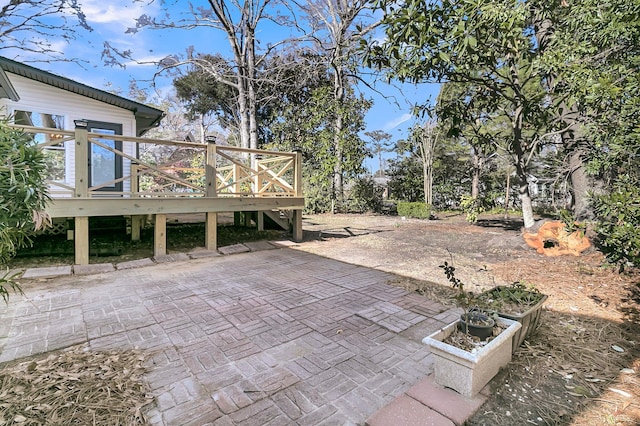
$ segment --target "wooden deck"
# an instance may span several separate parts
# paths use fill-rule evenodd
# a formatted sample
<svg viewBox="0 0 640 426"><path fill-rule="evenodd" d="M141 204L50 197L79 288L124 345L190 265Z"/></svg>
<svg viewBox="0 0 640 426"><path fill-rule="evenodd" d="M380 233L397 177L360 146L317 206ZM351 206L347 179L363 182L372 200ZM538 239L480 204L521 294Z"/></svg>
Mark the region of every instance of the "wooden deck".
<svg viewBox="0 0 640 426"><path fill-rule="evenodd" d="M256 225L261 229L264 215L279 216L281 211L291 222L294 240L302 240L302 210L304 206L301 177L301 153L245 149L229 146L219 146L212 143L205 144L89 133L82 123L77 123L75 131L17 126L33 137L47 154L57 148L72 149L74 162L72 169L67 163L65 179L48 180L51 199L46 211L53 218L74 218L75 264L89 264L89 218L100 216L131 216L131 239L139 239L141 225L151 214L154 224L154 256L166 254L166 214L205 213L206 230L205 245L208 250L216 250L217 214L223 212L256 212ZM89 153L92 146L101 148L103 152L109 152L122 163L122 176L90 187ZM141 153L156 148L183 153L169 162L157 164L138 158L130 152ZM114 141L122 142L123 149L115 149ZM111 187L118 191L104 191Z"/></svg>

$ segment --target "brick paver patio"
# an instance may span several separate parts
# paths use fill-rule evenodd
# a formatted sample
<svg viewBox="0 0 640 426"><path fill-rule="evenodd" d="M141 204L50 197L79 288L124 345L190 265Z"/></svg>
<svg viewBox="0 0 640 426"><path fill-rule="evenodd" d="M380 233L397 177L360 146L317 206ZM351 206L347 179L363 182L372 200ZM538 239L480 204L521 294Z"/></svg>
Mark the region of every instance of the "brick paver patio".
<svg viewBox="0 0 640 426"><path fill-rule="evenodd" d="M156 404L147 414L152 424L179 425L280 425L361 424L431 372L430 354L419 339L450 322L458 314L436 303L386 284L394 275L286 248L239 254L174 261L92 275L74 275L23 282L24 297L12 295L9 305L0 304L0 363L81 343L91 350L137 348L148 351L151 359L147 376Z"/></svg>

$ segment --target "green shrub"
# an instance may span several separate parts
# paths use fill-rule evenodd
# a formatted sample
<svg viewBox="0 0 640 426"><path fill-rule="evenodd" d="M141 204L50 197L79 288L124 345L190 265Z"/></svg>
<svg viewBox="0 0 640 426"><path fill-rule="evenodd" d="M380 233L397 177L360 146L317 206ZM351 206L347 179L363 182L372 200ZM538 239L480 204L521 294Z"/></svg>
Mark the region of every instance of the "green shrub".
<svg viewBox="0 0 640 426"><path fill-rule="evenodd" d="M383 194L383 188L376 185L372 177L368 176L356 178L345 204L344 210L351 213L377 212L378 213L382 210Z"/></svg>
<svg viewBox="0 0 640 426"><path fill-rule="evenodd" d="M479 198L474 198L469 195L462 195L460 201L461 207L466 214L466 220L471 223L476 223L478 219L480 213L484 212L485 209L482 202Z"/></svg>
<svg viewBox="0 0 640 426"><path fill-rule="evenodd" d="M398 215L407 217L424 219L428 219L431 214L431 206L427 204L420 202L398 202L397 209Z"/></svg>
<svg viewBox="0 0 640 426"><path fill-rule="evenodd" d="M7 121L0 121L0 265L5 263L14 256L17 250L30 244L30 238L36 229L48 224L48 217L43 212L48 199L45 179L46 175L46 166L43 154L30 137L19 131L8 126ZM8 295L8 288L19 290L11 274L7 271L0 279L0 294L6 302Z"/></svg>
<svg viewBox="0 0 640 426"><path fill-rule="evenodd" d="M623 176L614 184L611 194L593 198L594 209L598 222L595 228L598 238L597 242L603 252L611 262L620 264L622 269L628 263L640 268L640 234L638 230L640 226L640 190L638 186L639 182L627 176Z"/></svg>

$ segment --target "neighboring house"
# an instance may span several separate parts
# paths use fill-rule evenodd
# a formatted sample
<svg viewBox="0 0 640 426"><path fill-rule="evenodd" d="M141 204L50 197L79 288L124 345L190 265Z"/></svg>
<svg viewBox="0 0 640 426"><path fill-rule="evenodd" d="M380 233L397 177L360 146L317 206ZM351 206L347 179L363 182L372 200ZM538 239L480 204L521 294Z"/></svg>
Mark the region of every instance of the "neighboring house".
<svg viewBox="0 0 640 426"><path fill-rule="evenodd" d="M16 124L70 130L74 129L76 120L87 120L89 133L114 134L126 136L140 136L150 129L157 126L163 117L163 111L74 81L0 56L0 115L11 117ZM89 174L90 186L119 179L130 166L131 161L97 146L93 146L88 150ZM50 174L49 179L65 185L74 186L75 145L72 140L61 144L48 146L45 151ZM111 141L111 146L137 159L136 144L118 141ZM101 191L129 191L130 181L124 180L102 188ZM38 134L39 142L49 142L61 136L53 133L48 135Z"/></svg>

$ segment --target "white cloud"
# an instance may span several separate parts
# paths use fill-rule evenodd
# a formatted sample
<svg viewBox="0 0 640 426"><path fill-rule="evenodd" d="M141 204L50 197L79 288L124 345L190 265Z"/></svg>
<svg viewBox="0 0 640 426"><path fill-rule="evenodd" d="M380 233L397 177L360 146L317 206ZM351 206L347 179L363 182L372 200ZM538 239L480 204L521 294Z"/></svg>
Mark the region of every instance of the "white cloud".
<svg viewBox="0 0 640 426"><path fill-rule="evenodd" d="M96 24L119 24L123 27L129 27L135 25L135 20L143 14L151 14L155 13L155 8L149 10L151 6L146 4L135 3L125 0L112 0L108 1L100 0L89 0L82 3L82 10L86 16L87 20L91 25Z"/></svg>
<svg viewBox="0 0 640 426"><path fill-rule="evenodd" d="M406 113L388 122L383 126L383 130L386 131L392 130L401 124L405 122L410 120L413 116L409 113Z"/></svg>

